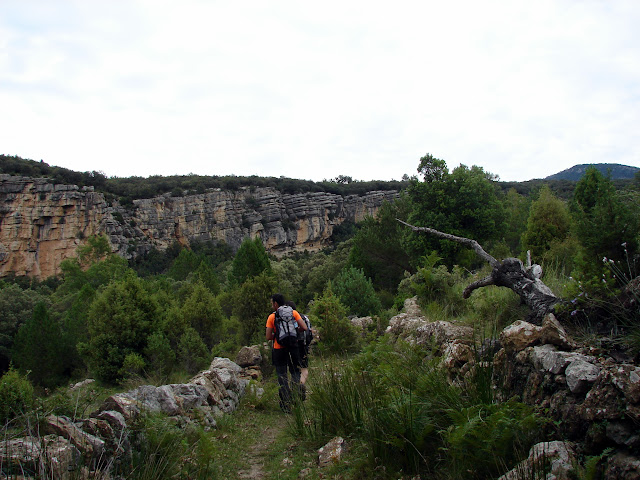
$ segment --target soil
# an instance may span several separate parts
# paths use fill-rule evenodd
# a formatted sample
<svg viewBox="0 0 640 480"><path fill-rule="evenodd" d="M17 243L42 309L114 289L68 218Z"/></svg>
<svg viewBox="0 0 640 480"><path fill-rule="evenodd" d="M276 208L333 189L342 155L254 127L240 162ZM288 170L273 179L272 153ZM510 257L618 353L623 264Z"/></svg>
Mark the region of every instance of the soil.
<svg viewBox="0 0 640 480"><path fill-rule="evenodd" d="M237 479L260 480L265 478L264 465L266 459L269 454L270 448L281 429L275 426L266 427L256 439L256 443L249 448L246 454L246 463L243 468L237 472Z"/></svg>

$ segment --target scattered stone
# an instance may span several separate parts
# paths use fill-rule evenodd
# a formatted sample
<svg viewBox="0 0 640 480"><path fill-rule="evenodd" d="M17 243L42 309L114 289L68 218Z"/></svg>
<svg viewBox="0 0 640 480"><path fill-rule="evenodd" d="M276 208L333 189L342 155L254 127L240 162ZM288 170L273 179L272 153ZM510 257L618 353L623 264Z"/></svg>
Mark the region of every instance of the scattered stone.
<svg viewBox="0 0 640 480"><path fill-rule="evenodd" d="M298 478L301 479L307 478L312 472L311 468L308 467L303 469L299 472Z"/></svg>
<svg viewBox="0 0 640 480"><path fill-rule="evenodd" d="M325 467L339 462L344 454L346 445L344 439L341 437L334 437L332 440L318 450L318 463L320 467Z"/></svg>

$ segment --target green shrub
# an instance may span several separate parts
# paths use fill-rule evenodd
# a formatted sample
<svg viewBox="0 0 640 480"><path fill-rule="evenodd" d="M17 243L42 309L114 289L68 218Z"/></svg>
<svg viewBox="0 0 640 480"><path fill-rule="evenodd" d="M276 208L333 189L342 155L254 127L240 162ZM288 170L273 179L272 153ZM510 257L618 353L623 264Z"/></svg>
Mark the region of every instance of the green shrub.
<svg viewBox="0 0 640 480"><path fill-rule="evenodd" d="M465 276L462 270L456 266L450 272L445 265L435 266L442 259L434 252L424 258L424 265L412 278L412 288L416 293L420 305L427 306L434 301L440 308L443 315L450 316L458 316L463 314L468 308L468 303L463 299L462 295L465 285Z"/></svg>
<svg viewBox="0 0 640 480"><path fill-rule="evenodd" d="M528 311L528 307L524 306L519 298L514 292L507 288L497 287L488 287L475 290L470 298L465 301L469 303L468 311L474 325L476 325L482 330L481 335L491 335L493 330L497 329L500 330L519 319L526 318Z"/></svg>
<svg viewBox="0 0 640 480"><path fill-rule="evenodd" d="M315 298L311 308L312 324L318 326L320 340L318 345L321 351L339 353L355 351L358 347L357 340L357 331L346 316L346 309L332 291L331 283L329 283L322 296Z"/></svg>
<svg viewBox="0 0 640 480"><path fill-rule="evenodd" d="M482 404L474 405L458 410L449 410L452 424L447 430L445 436L449 463L453 478L468 479L475 478L479 479L496 478L503 472L505 465L512 466L522 459L516 455L520 452L526 452L535 442L541 423L530 406L513 401L500 404Z"/></svg>
<svg viewBox="0 0 640 480"><path fill-rule="evenodd" d="M33 387L26 376L21 375L16 369L10 368L0 379L0 423L5 424L14 418L32 409L33 403Z"/></svg>
<svg viewBox="0 0 640 480"><path fill-rule="evenodd" d="M148 414L141 417L138 422L133 428L137 435L138 444L134 446L132 462L130 470L121 472L126 474L126 478L137 480L148 480L180 478L203 479L216 478L213 469L214 447L210 439L200 427L191 425L184 429L179 428L165 416L160 414Z"/></svg>
<svg viewBox="0 0 640 480"><path fill-rule="evenodd" d="M149 336L147 345L144 351L145 357L149 365L149 369L154 372L156 372L163 376L168 376L175 366L176 356L167 337L161 332L156 332Z"/></svg>
<svg viewBox="0 0 640 480"><path fill-rule="evenodd" d="M130 353L125 356L122 367L119 373L122 379L129 379L137 376L141 376L145 367L145 362L143 358L140 354L136 353Z"/></svg>
<svg viewBox="0 0 640 480"><path fill-rule="evenodd" d="M362 468L372 470L357 478L372 478L377 465L384 465L391 478L409 474L429 478L465 478L465 471L473 478L497 478L505 465L513 465L520 453L529 449L540 424L531 408L514 401L498 406L485 391L492 386L489 378L480 371L462 386L450 383L446 372L428 348L401 342L392 343L388 338L382 338L365 348L349 362L341 359L326 362L309 381L310 396L306 402L293 408L292 424L295 433L311 439L322 440L336 435L349 436L365 456ZM473 453L468 450L476 441L479 445Z"/></svg>
<svg viewBox="0 0 640 480"><path fill-rule="evenodd" d="M370 279L365 276L362 270L351 266L342 271L335 280L333 287L336 295L344 306L347 307L349 314L361 317L378 314L382 307L380 301L375 292L374 288Z"/></svg>
<svg viewBox="0 0 640 480"><path fill-rule="evenodd" d="M200 370L205 368L210 360L207 347L195 329L188 327L180 339L178 347L178 360L183 368L190 374L195 374Z"/></svg>

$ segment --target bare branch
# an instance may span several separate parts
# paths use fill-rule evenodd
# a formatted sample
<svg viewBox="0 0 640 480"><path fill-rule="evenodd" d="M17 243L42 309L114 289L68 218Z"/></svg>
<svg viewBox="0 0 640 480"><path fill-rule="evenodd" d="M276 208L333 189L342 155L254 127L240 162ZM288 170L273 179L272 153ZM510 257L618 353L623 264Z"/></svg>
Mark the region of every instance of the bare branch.
<svg viewBox="0 0 640 480"><path fill-rule="evenodd" d="M425 232L442 238L460 243L470 247L484 260L488 262L493 268L497 268L501 264L497 260L485 251L477 241L463 237L460 237L442 232L428 227L417 227L407 223L399 219L395 219L399 222L409 227L414 231L419 232Z"/></svg>
<svg viewBox="0 0 640 480"><path fill-rule="evenodd" d="M475 289L491 285L495 285L495 281L493 275L490 275L482 279L476 281L472 283L465 288L463 292L463 298L467 299Z"/></svg>

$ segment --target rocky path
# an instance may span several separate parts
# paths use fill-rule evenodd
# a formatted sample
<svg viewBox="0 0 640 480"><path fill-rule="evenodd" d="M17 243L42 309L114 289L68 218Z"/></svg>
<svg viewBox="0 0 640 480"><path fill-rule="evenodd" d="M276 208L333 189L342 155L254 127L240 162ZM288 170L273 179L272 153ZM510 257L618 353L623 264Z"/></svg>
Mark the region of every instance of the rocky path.
<svg viewBox="0 0 640 480"><path fill-rule="evenodd" d="M269 453L270 449L281 429L276 426L268 426L261 431L261 435L256 437L256 442L250 446L246 453L246 463L242 469L237 472L237 479L260 480L265 479L264 466L265 461Z"/></svg>

